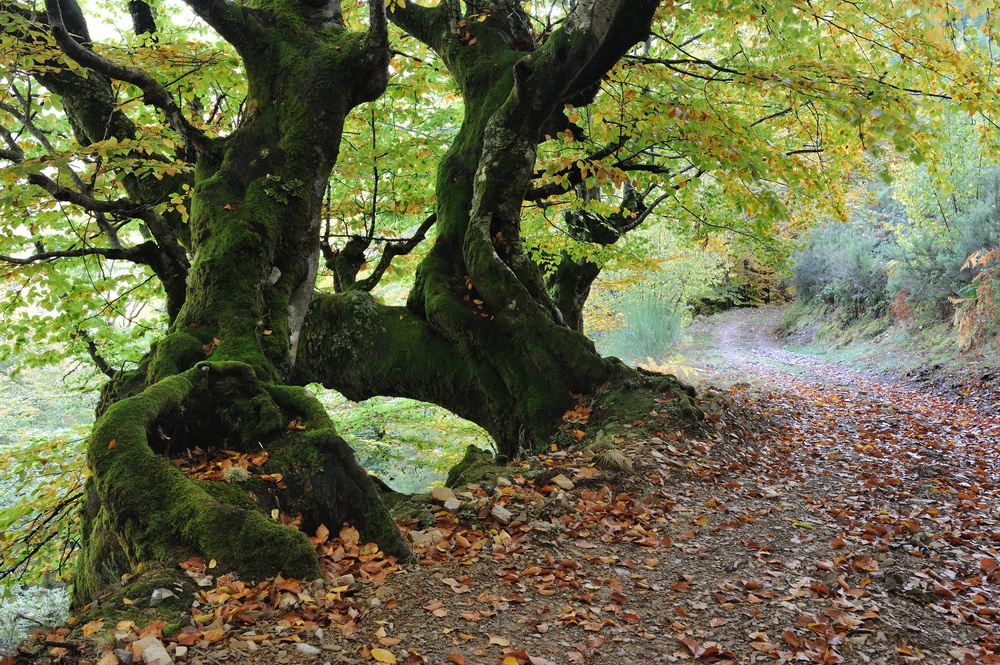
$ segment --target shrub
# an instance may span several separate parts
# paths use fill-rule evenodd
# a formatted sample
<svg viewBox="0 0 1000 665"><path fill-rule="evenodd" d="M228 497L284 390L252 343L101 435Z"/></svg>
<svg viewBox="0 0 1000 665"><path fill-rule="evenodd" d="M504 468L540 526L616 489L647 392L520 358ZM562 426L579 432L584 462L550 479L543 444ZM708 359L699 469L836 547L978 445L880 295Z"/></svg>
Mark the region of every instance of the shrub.
<svg viewBox="0 0 1000 665"><path fill-rule="evenodd" d="M865 315L880 316L887 311L891 298L888 286L888 266L896 247L889 236L864 230L852 223L831 222L814 230L805 247L793 255L793 283L800 297L840 307L845 307L854 319Z"/></svg>
<svg viewBox="0 0 1000 665"><path fill-rule="evenodd" d="M909 300L937 318L945 319L951 316L954 301L963 301L975 295L981 284L974 283L987 264L972 265L963 270L970 255L1000 247L1000 171L993 170L980 179L977 189L978 194L969 209L954 217L950 224L919 226L902 233L897 262L891 285L894 292L906 292Z"/></svg>
<svg viewBox="0 0 1000 665"><path fill-rule="evenodd" d="M661 360L670 354L680 341L683 329L689 315L687 307L675 299L664 298L653 288L634 288L621 297L620 304L624 315L624 326L607 331L599 338L598 346L603 355L617 356L625 362L633 365L655 360Z"/></svg>

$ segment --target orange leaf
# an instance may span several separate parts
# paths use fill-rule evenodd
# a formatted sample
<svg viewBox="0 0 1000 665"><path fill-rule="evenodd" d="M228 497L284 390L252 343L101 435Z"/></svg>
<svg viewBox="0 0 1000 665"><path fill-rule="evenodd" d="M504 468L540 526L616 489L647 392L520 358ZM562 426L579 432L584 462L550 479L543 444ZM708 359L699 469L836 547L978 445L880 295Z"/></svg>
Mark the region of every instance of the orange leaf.
<svg viewBox="0 0 1000 665"><path fill-rule="evenodd" d="M117 444L116 439L112 438L108 445L108 450L112 450L115 449L116 445Z"/></svg>
<svg viewBox="0 0 1000 665"><path fill-rule="evenodd" d="M95 620L89 622L83 626L82 631L84 636L88 637L100 631L104 624L104 622L99 620Z"/></svg>

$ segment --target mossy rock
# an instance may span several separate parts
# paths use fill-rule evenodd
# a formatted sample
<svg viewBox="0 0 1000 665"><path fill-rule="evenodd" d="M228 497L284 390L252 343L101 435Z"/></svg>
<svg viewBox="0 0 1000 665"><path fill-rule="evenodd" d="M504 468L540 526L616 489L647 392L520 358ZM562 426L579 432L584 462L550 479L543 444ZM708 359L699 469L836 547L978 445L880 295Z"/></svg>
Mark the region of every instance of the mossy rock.
<svg viewBox="0 0 1000 665"><path fill-rule="evenodd" d="M452 488L462 485L475 484L494 481L497 476L510 475L510 470L505 466L498 464L492 454L470 445L467 449L465 455L461 461L450 469L445 482L445 486Z"/></svg>
<svg viewBox="0 0 1000 665"><path fill-rule="evenodd" d="M694 388L682 382L672 375L645 374L635 379L627 381L612 389L598 404L590 421L590 425L597 425L643 421L649 426L662 431L667 425L662 418L666 415L674 421L668 425L676 430L700 425L706 415L696 404L696 392ZM650 422L650 414L654 410L660 417Z"/></svg>
<svg viewBox="0 0 1000 665"><path fill-rule="evenodd" d="M103 590L98 600L87 605L76 616L76 626L82 626L91 620L100 619L111 625L119 621L131 620L140 628L160 619L168 624L186 624L190 617L190 610L198 589L193 580L179 568L160 563L155 563L143 567L138 573L115 585ZM170 590L174 595L163 600L152 607L150 603L153 592L160 587ZM179 561L186 559L183 553L178 552L175 557ZM124 599L131 601L128 605Z"/></svg>

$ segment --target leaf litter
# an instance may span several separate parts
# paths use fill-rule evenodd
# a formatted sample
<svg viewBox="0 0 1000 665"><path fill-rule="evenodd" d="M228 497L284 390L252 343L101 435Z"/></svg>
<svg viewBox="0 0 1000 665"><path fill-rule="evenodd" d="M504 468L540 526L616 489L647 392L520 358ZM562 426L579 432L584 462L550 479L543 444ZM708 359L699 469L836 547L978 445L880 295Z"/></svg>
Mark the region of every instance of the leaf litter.
<svg viewBox="0 0 1000 665"><path fill-rule="evenodd" d="M323 580L305 581L277 578L258 583L239 581L194 558L180 564L202 587L187 626L165 638L162 623L90 622L81 631L89 637L107 633L103 649L80 656L62 646L51 649L49 659L113 665L131 657L141 662L142 638L156 637L176 663L361 663L547 665L653 663L1000 663L1000 563L996 549L1000 544L1000 417L971 401L865 376L845 367L781 349L759 329L760 317L747 316L718 331L722 359L711 378L720 387L700 387L707 428L700 433L680 431L666 409L652 411L613 433L614 448L630 461L630 473L602 469L593 450L555 450L509 467L509 475L427 496L430 520L401 522L420 564L403 567L346 526L334 536L325 526L311 539L321 557ZM255 463L222 452L207 467L178 462L197 473L222 474L230 464L253 470ZM582 407L567 413L566 428L574 439L591 414ZM51 642L66 642L66 628L47 636Z"/></svg>

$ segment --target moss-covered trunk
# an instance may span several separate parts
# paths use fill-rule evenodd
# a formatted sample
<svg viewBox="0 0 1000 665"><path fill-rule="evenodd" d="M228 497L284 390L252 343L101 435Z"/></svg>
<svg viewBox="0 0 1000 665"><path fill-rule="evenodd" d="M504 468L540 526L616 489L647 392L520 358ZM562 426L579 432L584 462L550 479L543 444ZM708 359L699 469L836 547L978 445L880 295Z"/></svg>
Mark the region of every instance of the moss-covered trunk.
<svg viewBox="0 0 1000 665"><path fill-rule="evenodd" d="M296 374L301 381L319 381L357 399L377 394L397 394L435 402L482 425L495 437L502 455L512 457L545 442L577 393L590 393L619 373L621 366L601 357L587 338L567 320L546 289L540 270L523 249L520 229L522 200L533 175L537 143L568 128L564 104L587 105L597 91L602 77L627 50L647 36L657 1L625 2L594 0L580 3L559 28L539 43L519 2L465 3L465 14L459 13L459 3L445 2L431 9L409 3L393 12L392 20L438 53L464 95L465 117L456 139L440 163L437 178L437 239L420 266L405 311L380 307L361 293L316 300L306 326L302 360ZM359 313L378 323L357 328Z"/></svg>
<svg viewBox="0 0 1000 665"><path fill-rule="evenodd" d="M88 602L105 585L151 560L178 561L197 554L250 578L278 573L311 578L320 574L315 552L306 535L322 523L334 531L347 521L392 555L409 555L372 482L313 396L300 388L283 386L295 363L299 333L312 295L317 270L321 196L336 160L345 116L356 104L379 96L386 85L388 56L383 3L375 1L368 33L349 33L340 22L339 4L301 6L296 14L281 2L206 16L239 50L250 89L239 129L201 149L195 173L186 246L192 261L182 302L166 336L153 349L138 373L109 385L87 449L92 476L84 509L83 550L74 589L76 602ZM217 481L190 480L169 460L187 450L227 449L256 460L240 474ZM302 516L302 532L278 523L273 515Z"/></svg>

